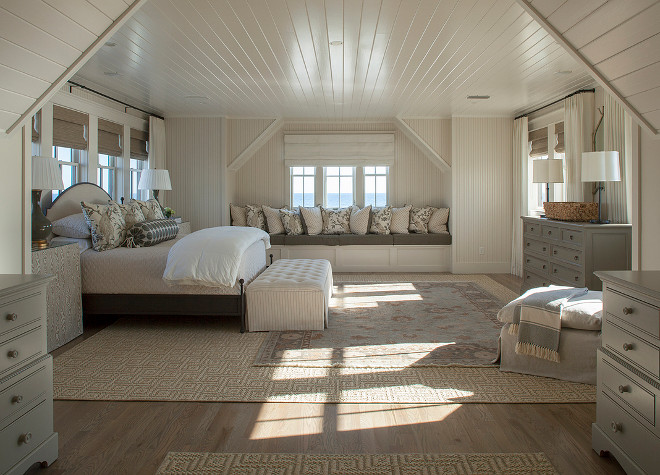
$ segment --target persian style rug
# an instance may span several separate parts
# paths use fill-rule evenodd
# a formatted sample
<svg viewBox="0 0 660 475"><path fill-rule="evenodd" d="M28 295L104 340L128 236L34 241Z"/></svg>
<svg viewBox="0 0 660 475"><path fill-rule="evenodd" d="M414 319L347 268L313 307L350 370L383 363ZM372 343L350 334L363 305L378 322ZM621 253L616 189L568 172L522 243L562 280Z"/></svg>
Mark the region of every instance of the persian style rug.
<svg viewBox="0 0 660 475"><path fill-rule="evenodd" d="M370 475L401 474L530 474L549 475L557 473L547 458L543 453L493 453L443 454L283 454L249 453L187 453L169 452L157 471L157 475L194 474L211 474L226 475L251 473L263 475L285 474L308 475L347 475L351 474Z"/></svg>

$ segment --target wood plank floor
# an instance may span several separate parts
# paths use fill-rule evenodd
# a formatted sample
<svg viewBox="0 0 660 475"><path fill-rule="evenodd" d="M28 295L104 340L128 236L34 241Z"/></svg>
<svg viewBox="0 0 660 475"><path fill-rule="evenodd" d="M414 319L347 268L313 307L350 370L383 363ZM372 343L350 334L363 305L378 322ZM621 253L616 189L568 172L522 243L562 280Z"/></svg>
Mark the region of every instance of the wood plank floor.
<svg viewBox="0 0 660 475"><path fill-rule="evenodd" d="M347 453L425 453L516 452L545 452L560 474L623 474L620 466L611 458L601 458L591 450L591 424L595 419L595 404L441 404L437 405L245 403L55 401L55 429L59 434L59 459L47 470L33 469L31 473L55 474L72 473L90 474L154 473L168 451L221 452ZM108 325L108 321L93 325L87 324L84 335L54 352L59 355ZM493 279L515 291L519 290L520 280L508 275L494 275Z"/></svg>

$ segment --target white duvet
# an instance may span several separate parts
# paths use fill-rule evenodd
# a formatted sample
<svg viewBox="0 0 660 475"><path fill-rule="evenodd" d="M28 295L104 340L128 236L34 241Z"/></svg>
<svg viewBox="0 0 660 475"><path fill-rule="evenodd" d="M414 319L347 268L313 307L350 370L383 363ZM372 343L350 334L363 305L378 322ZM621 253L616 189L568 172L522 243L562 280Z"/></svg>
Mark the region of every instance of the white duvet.
<svg viewBox="0 0 660 475"><path fill-rule="evenodd" d="M264 241L266 249L270 248L270 237L265 231L251 227L225 226L199 230L182 238L170 249L163 278L167 283L172 284L220 286L235 286L239 267L243 254L251 245L260 240Z"/></svg>

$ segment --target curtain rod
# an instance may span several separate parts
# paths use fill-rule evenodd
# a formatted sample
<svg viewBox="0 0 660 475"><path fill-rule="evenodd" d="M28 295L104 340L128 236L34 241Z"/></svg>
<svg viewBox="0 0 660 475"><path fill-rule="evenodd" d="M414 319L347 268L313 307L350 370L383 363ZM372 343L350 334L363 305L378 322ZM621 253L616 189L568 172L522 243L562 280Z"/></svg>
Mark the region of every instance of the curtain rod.
<svg viewBox="0 0 660 475"><path fill-rule="evenodd" d="M564 97L538 108L526 113L517 116L514 120L516 120L520 118L525 117L536 112L560 102L568 98L581 93L588 93L588 92L592 93L596 92L594 88L590 89L582 89L574 92Z"/></svg>
<svg viewBox="0 0 660 475"><path fill-rule="evenodd" d="M147 115L156 117L164 121L164 117L160 116L131 105L127 103L100 92L88 87L70 80L66 82L82 89L87 90L101 96L105 98L121 104L125 106L125 113L127 108L131 108L147 114Z"/></svg>

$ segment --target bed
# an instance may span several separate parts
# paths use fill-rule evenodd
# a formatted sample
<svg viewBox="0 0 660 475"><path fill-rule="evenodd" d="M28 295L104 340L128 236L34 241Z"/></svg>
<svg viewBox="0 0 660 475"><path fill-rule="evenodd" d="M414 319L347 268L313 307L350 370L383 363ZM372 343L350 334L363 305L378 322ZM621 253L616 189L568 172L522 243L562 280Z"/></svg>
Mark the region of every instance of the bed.
<svg viewBox="0 0 660 475"><path fill-rule="evenodd" d="M170 248L185 236L177 236L174 240L166 241L151 247L137 248L121 247L100 252L91 249L81 250L80 260L81 266L83 315L87 317L93 315L211 315L238 316L241 320L241 332L245 331L245 287L266 268L266 248L263 241L256 242L246 249L241 258L237 280L233 286L169 285L162 278ZM48 208L46 215L52 221L81 212L80 201L103 204L112 198L101 188L91 183L79 183L65 190Z"/></svg>

